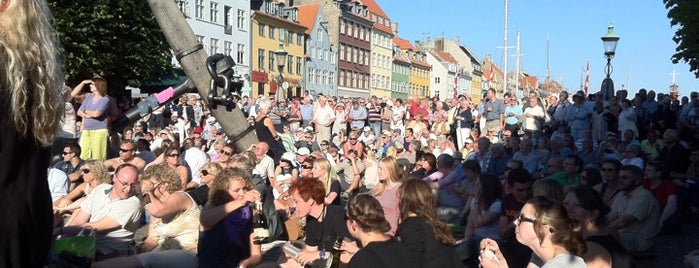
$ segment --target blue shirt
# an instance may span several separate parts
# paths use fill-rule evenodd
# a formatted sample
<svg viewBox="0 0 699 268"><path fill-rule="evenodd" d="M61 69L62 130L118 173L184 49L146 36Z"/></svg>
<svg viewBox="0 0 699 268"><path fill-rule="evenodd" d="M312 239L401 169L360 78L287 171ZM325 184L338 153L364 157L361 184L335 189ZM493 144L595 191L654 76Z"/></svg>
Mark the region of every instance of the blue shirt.
<svg viewBox="0 0 699 268"><path fill-rule="evenodd" d="M313 110L313 105L311 104L302 104L301 106L300 104L300 109L302 120L307 121L308 121L312 120Z"/></svg>
<svg viewBox="0 0 699 268"><path fill-rule="evenodd" d="M507 124L514 125L518 123L519 123L519 121L518 117L522 115L523 113L521 106L516 105L514 106L507 106L505 109L506 120L505 123ZM515 115L510 116L510 113L512 113Z"/></svg>

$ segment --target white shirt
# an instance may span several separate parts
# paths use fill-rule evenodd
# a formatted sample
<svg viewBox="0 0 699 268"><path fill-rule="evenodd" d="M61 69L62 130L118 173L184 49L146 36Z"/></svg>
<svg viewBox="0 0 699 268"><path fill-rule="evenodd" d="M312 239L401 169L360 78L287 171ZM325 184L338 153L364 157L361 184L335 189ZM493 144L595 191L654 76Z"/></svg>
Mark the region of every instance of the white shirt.
<svg viewBox="0 0 699 268"><path fill-rule="evenodd" d="M192 148L186 150L184 154L184 159L189 167L191 171L192 175L192 181L200 185L201 183L201 179L199 176L199 171L203 165L207 163L208 159L207 155L202 151L198 148L194 147L190 147Z"/></svg>
<svg viewBox="0 0 699 268"><path fill-rule="evenodd" d="M79 208L90 216L89 223L97 222L106 216L117 222L121 226L109 232L97 234L97 251L103 254L109 254L116 251L120 253L124 253L130 248L129 243L133 238L135 230L139 227L141 212L140 200L136 196L132 196L126 199L111 200L110 194L114 185L108 184L101 184L94 189L92 194L88 195Z"/></svg>
<svg viewBox="0 0 699 268"><path fill-rule="evenodd" d="M332 107L330 107L326 102L326 106L322 106L318 105L317 109L314 114L314 121L315 119L318 124L325 126L323 125L329 124L331 120L335 118L335 113Z"/></svg>
<svg viewBox="0 0 699 268"><path fill-rule="evenodd" d="M260 175L263 180L274 177L274 160L270 157L268 155L264 155L264 156L260 161L260 163L256 165L253 171L254 174L256 174Z"/></svg>
<svg viewBox="0 0 699 268"><path fill-rule="evenodd" d="M48 170L48 184L52 199L52 202L54 202L66 195L67 195L70 184L70 180L64 172L56 168L50 167Z"/></svg>

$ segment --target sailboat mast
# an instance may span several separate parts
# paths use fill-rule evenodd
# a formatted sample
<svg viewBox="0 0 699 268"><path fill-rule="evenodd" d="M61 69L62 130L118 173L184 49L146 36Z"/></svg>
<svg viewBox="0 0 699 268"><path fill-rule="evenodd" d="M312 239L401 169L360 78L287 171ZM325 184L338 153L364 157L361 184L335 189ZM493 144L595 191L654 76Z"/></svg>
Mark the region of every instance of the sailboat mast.
<svg viewBox="0 0 699 268"><path fill-rule="evenodd" d="M514 87L515 93L513 95L517 96L518 100L522 98L522 92L519 88L521 84L520 79L520 56L523 54L520 54L520 33L518 30L517 35L517 39L515 57L515 83Z"/></svg>
<svg viewBox="0 0 699 268"><path fill-rule="evenodd" d="M507 73L508 67L508 0L505 0L504 19L504 44L503 48L504 50L503 54L504 66L503 70L504 76L503 93L507 91L508 91L508 77Z"/></svg>

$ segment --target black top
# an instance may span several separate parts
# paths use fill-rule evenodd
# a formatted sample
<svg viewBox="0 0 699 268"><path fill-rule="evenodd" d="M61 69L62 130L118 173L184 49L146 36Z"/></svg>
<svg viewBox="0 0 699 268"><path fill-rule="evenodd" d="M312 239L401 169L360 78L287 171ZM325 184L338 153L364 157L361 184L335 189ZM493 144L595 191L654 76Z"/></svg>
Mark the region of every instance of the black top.
<svg viewBox="0 0 699 268"><path fill-rule="evenodd" d="M194 200L196 204L201 206L205 205L208 200L209 187L207 185L203 185L187 191L185 192Z"/></svg>
<svg viewBox="0 0 699 268"><path fill-rule="evenodd" d="M53 219L51 197L48 186L47 175L50 153L48 148L43 148L34 141L29 133L29 138L22 138L12 123L7 101L8 97L4 97L0 110L0 209L6 217L0 221L0 233L2 237L0 241L0 267L42 267L48 256L51 240Z"/></svg>
<svg viewBox="0 0 699 268"><path fill-rule="evenodd" d="M474 125L473 117L470 108L469 108L465 110L461 110L458 115L464 119L459 120L461 121L461 128L472 128Z"/></svg>
<svg viewBox="0 0 699 268"><path fill-rule="evenodd" d="M335 205L327 205L325 209L325 219L320 223L316 218L309 216L306 217L306 235L305 244L308 246L318 247L318 250L331 250L335 241L340 237L350 237L344 217L345 217L345 211L343 207Z"/></svg>
<svg viewBox="0 0 699 268"><path fill-rule="evenodd" d="M463 264L455 250L454 247L440 243L436 238L431 226L423 219L419 217L408 217L400 224L397 230L397 234L400 238L402 243L407 249L409 254L405 255L406 261L407 259L410 267L423 267L427 268L436 267L463 267Z"/></svg>
<svg viewBox="0 0 699 268"><path fill-rule="evenodd" d="M267 119L266 117L254 122L254 128L257 135L259 141L264 142L265 142L272 147L271 145L275 143L275 140L271 132L268 127L264 125L264 121Z"/></svg>
<svg viewBox="0 0 699 268"><path fill-rule="evenodd" d="M411 267L409 264L408 259L399 256L408 256L409 253L403 245L394 239L390 239L386 241L379 241L370 243L358 251L351 259L347 267L350 268L365 268L370 267L383 268L400 268Z"/></svg>
<svg viewBox="0 0 699 268"><path fill-rule="evenodd" d="M334 192L335 193L337 194L335 198L331 204L334 205L341 205L340 200L341 202L340 194L341 196L341 185L339 181L339 180L336 179L331 181L330 189L330 193Z"/></svg>
<svg viewBox="0 0 699 268"><path fill-rule="evenodd" d="M606 249L610 253L612 261L612 266L616 268L620 268L635 267L632 256L628 253L626 249L622 246L618 240L611 235L601 235L597 236L590 236L585 240L597 243Z"/></svg>

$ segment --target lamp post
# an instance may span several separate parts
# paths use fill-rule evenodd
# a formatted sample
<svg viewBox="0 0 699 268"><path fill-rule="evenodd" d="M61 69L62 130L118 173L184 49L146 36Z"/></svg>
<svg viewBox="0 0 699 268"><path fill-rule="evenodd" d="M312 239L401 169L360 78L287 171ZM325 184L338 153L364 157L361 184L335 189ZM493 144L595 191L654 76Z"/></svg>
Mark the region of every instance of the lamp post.
<svg viewBox="0 0 699 268"><path fill-rule="evenodd" d="M284 48L283 43L280 43L278 48L275 52L275 61L277 62L277 66L279 73L277 77L277 91L275 95L277 100L281 100L285 98L283 90L287 90L281 86L284 82L283 77L283 72L286 60L288 53Z"/></svg>
<svg viewBox="0 0 699 268"><path fill-rule="evenodd" d="M614 94L614 85L612 80L610 76L613 70L611 63L611 59L615 56L615 52L617 44L620 38L619 36L615 34L613 30L614 27L611 23L608 27L608 33L601 38L603 42L605 52L604 54L607 60L607 64L605 69L606 77L603 81L601 86L601 90L603 95L604 100L609 100Z"/></svg>

